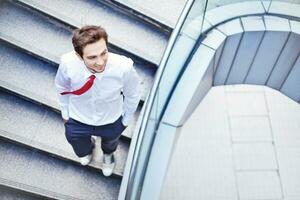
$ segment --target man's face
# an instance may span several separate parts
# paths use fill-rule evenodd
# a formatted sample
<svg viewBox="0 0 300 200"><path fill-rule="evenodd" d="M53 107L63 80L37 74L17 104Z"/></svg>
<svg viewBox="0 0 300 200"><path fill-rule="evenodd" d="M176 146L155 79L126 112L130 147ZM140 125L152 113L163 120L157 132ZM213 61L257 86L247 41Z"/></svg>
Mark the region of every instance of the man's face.
<svg viewBox="0 0 300 200"><path fill-rule="evenodd" d="M104 39L101 39L95 43L89 44L83 48L83 55L82 59L89 70L94 73L100 73L104 71L108 58L108 51L106 43Z"/></svg>

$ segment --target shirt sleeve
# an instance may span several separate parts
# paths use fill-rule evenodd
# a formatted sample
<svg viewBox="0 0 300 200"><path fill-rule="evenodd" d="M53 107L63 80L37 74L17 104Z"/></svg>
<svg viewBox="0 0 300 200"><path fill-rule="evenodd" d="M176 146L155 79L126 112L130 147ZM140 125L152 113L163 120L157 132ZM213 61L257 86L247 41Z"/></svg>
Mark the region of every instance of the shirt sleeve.
<svg viewBox="0 0 300 200"><path fill-rule="evenodd" d="M60 63L55 79L55 85L58 95L58 99L59 105L61 109L62 118L66 120L70 119L69 118L69 113L68 109L69 105L69 95L62 95L59 93L63 92L71 90L70 89L70 79L67 75L66 71L66 67L65 63L63 59L61 59Z"/></svg>
<svg viewBox="0 0 300 200"><path fill-rule="evenodd" d="M130 122L133 118L134 113L136 110L140 100L140 83L138 75L136 71L133 66L133 61L130 59L128 59L128 67L125 73L123 91L124 97L123 112L124 110L123 118L122 122L124 126L128 126Z"/></svg>

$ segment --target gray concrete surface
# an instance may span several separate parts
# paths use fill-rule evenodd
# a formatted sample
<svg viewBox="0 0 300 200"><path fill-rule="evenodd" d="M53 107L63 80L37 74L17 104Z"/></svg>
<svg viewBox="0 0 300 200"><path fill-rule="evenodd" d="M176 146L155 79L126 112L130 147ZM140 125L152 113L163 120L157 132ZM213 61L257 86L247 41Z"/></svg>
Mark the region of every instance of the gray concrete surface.
<svg viewBox="0 0 300 200"><path fill-rule="evenodd" d="M175 27L176 23L181 12L184 7L186 0L114 0L116 1L127 6L140 12L160 22L173 28Z"/></svg>
<svg viewBox="0 0 300 200"><path fill-rule="evenodd" d="M87 168L73 165L68 162L47 156L41 153L32 151L4 141L0 140L0 150L1 154L0 161L0 182L5 184L11 187L18 188L42 195L58 199L77 199L88 200L101 199L106 200L117 199L117 196L120 185L120 180L117 178L106 178L98 171L88 170Z"/></svg>
<svg viewBox="0 0 300 200"><path fill-rule="evenodd" d="M34 46L42 52L45 52L55 58L55 60L59 61L60 56L64 53L72 50L71 35L72 34L70 28L69 31L66 27L58 26L51 21L37 13L34 13L29 10L23 8L14 4L10 3L6 1L1 1L0 8L0 15L1 37L8 36L24 43Z"/></svg>
<svg viewBox="0 0 300 200"><path fill-rule="evenodd" d="M0 195L2 200L39 200L48 199L48 198L42 196L38 196L21 190L19 189L12 188L1 185L0 186ZM50 200L50 197L49 199Z"/></svg>
<svg viewBox="0 0 300 200"><path fill-rule="evenodd" d="M194 199L227 200L242 199L261 200L278 199L283 200L300 199L300 176L299 172L300 162L300 125L300 105L281 93L267 87L246 85L237 85L235 86L223 86L213 87L182 128L176 147L174 151L161 195L161 199Z"/></svg>
<svg viewBox="0 0 300 200"><path fill-rule="evenodd" d="M24 95L37 101L41 102L54 108L59 110L57 99L57 95L55 89L54 83L54 79L57 69L56 67L47 63L37 59L25 53L13 48L2 42L0 42L0 80L1 86L11 90L19 88L19 90L24 91Z"/></svg>

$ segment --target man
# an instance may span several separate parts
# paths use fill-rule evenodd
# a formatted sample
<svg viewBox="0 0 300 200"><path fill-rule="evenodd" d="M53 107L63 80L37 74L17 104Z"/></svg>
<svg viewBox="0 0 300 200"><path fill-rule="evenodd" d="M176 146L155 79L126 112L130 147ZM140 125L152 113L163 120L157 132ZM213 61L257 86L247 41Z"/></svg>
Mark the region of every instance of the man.
<svg viewBox="0 0 300 200"><path fill-rule="evenodd" d="M65 124L65 133L67 140L72 146L75 153L79 158L81 164L86 165L90 163L95 141L91 136L101 136L101 148L104 154L102 171L105 176L110 176L115 166L114 152L117 148L120 136L131 120L139 102L139 82L137 74L133 66L133 61L127 57L107 52L108 36L106 32L102 27L89 25L76 30L73 35L72 42L75 51L64 54L61 59L60 65L55 78L55 83L58 93L62 116Z"/></svg>

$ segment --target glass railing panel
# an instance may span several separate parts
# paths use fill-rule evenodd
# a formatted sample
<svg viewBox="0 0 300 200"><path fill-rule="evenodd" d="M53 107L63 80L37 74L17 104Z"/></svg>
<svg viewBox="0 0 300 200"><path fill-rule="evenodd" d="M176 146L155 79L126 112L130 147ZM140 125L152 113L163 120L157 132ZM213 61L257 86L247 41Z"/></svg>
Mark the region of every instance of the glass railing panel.
<svg viewBox="0 0 300 200"><path fill-rule="evenodd" d="M172 35L160 66L157 71L155 80L149 96L147 99L145 106L145 113L143 118L141 122L140 129L138 133L137 141L132 141L131 146L134 150L133 157L128 159L132 159L130 171L128 180L122 180L127 182L121 190L120 193L124 193L124 190L127 190L125 195L126 199L139 199L141 191L148 159L154 137L155 131L157 127L158 119L159 112L157 111L160 94L159 84L166 64L170 53L172 51L174 43L176 43L176 38L179 33L180 27L186 18L181 17L182 22L178 24L177 29L175 28ZM192 0L188 2L191 4L187 6L191 5ZM188 9L186 8L186 14Z"/></svg>
<svg viewBox="0 0 300 200"><path fill-rule="evenodd" d="M209 10L219 7L227 5L232 4L243 2L247 2L246 1L250 2L252 1L252 2L256 1L257 2L261 2L260 0L209 0L208 3L207 10ZM267 2L266 0L265 2Z"/></svg>
<svg viewBox="0 0 300 200"><path fill-rule="evenodd" d="M152 90L146 104L145 114L141 124L138 138L135 145L135 150L128 182L126 195L126 199L138 199L142 188L146 169L155 135L156 130L161 118L164 108L173 89L176 85L182 69L184 66L187 59L195 44L196 40L184 35L183 27L205 10L203 7L204 6L203 1L193 1L188 1L184 11L179 19L178 23L174 30L165 53L158 70L156 76Z"/></svg>
<svg viewBox="0 0 300 200"><path fill-rule="evenodd" d="M296 4L300 4L300 0L272 0L272 2L284 2Z"/></svg>
<svg viewBox="0 0 300 200"><path fill-rule="evenodd" d="M192 52L197 48L198 40L203 32L216 25L225 21L241 15L255 13L264 13L271 9L274 2L285 2L289 3L300 4L300 0L280 0L276 1L266 0L262 1L256 0L189 0L174 30L156 75L153 87L145 106L146 106L145 113L140 128L137 141L131 142L134 146L135 150L128 182L127 193L126 199L138 199L142 190L145 173L147 169L148 162L154 140L156 135L156 131L163 115L167 104L188 63Z"/></svg>

